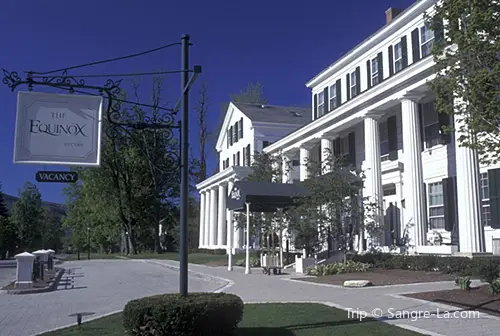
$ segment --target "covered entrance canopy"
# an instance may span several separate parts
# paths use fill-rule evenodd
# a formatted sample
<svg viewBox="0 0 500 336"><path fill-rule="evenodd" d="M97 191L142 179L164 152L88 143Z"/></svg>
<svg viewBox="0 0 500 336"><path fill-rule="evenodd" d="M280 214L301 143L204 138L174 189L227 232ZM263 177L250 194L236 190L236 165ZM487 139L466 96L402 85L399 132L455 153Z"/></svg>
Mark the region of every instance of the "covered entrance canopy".
<svg viewBox="0 0 500 336"><path fill-rule="evenodd" d="M258 181L237 181L230 192L227 197L227 209L238 212L242 212L247 211L246 203L249 203L249 212L274 212L280 209L286 209L296 205L296 200L308 196L308 192L306 188L303 184L298 184L278 183Z"/></svg>

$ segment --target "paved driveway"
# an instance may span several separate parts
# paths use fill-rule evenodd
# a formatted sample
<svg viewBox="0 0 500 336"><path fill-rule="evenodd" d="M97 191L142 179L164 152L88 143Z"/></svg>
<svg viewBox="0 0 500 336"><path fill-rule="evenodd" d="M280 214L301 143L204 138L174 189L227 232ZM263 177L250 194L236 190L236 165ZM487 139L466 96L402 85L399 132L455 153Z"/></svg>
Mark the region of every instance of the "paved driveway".
<svg viewBox="0 0 500 336"><path fill-rule="evenodd" d="M68 271L64 275L57 291L47 293L16 295L0 294L0 336L27 336L70 324L76 323L76 317L67 316L76 313L94 313L90 317L109 313L123 309L124 305L131 299L162 293L178 291L179 286L178 277L178 272L161 266L161 265L129 260L97 260L91 261L68 262L62 266ZM213 291L221 287L225 283L211 281L199 277L189 276L189 287L191 291Z"/></svg>
<svg viewBox="0 0 500 336"><path fill-rule="evenodd" d="M16 277L16 268L6 267L0 267L0 288L5 286L12 282Z"/></svg>

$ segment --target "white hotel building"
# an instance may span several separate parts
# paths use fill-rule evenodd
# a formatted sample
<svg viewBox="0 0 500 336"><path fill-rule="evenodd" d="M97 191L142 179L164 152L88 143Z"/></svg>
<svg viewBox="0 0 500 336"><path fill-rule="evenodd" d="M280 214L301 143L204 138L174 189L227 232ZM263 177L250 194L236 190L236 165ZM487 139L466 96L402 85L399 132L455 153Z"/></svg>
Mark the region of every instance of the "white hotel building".
<svg viewBox="0 0 500 336"><path fill-rule="evenodd" d="M294 163L292 172L284 176L284 184L308 178L306 166L302 164L306 158L321 159L322 150L327 148L348 158L349 162L364 171L366 176L363 193L377 202L384 213L379 223L386 233L377 246L390 246L408 231L411 251L424 254L470 254L487 253L500 254L500 166L483 166L478 164L477 155L473 150L458 146L454 135L441 132L441 125L454 125L453 117L435 112L433 95L426 83L434 78L434 61L430 52L433 41L443 36L443 32L432 32L424 25L424 12L431 14L436 0L420 0L405 10L390 9L386 12L387 24L308 82L306 86L311 89L312 109L298 109L283 107L230 103L217 144L217 150L220 154L220 172L197 185L201 197L200 248L240 248L244 247L243 234L228 220L233 215L225 207L227 194L235 180L242 179L250 172L251 153L262 150L268 153L281 153ZM369 237L361 235L357 249L367 249L375 243ZM432 244L433 237L441 237L441 244Z"/></svg>

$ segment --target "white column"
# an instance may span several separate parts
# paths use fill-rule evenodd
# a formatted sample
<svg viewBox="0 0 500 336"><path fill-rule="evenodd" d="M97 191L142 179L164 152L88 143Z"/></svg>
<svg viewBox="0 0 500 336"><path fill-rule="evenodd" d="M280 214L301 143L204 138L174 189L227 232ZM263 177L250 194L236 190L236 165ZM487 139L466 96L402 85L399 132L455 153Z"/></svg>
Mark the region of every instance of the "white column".
<svg viewBox="0 0 500 336"><path fill-rule="evenodd" d="M419 116L418 102L422 96L407 95L401 98L402 110L403 147L404 157L404 194L406 213L407 213L405 227L410 221L413 226L413 237L410 237L410 245L419 246L426 245L427 222L425 204L425 193L423 183L423 173L421 153L422 152L421 135Z"/></svg>
<svg viewBox="0 0 500 336"><path fill-rule="evenodd" d="M457 199L458 213L459 237L459 246L460 252L471 253L483 253L486 251L485 246L485 237L484 228L481 222L481 205L479 189L479 166L478 162L477 151L466 147L462 147L458 141L455 141L457 184L457 195L460 195ZM460 130L463 125L463 115L454 115L456 134L456 140L462 135L470 136Z"/></svg>
<svg viewBox="0 0 500 336"><path fill-rule="evenodd" d="M293 167L291 165L290 159L287 155L283 155L282 170L283 170L282 177L282 183L292 183L292 171Z"/></svg>
<svg viewBox="0 0 500 336"><path fill-rule="evenodd" d="M204 217L204 247L206 247L210 246L210 234L211 226L210 228L211 218L211 205L212 199L211 195L210 190L205 190L207 191L204 191L205 196Z"/></svg>
<svg viewBox="0 0 500 336"><path fill-rule="evenodd" d="M333 139L327 137L323 137L320 144L321 148L321 162L323 174L328 172L331 171L331 166L327 165L330 158L333 153Z"/></svg>
<svg viewBox="0 0 500 336"><path fill-rule="evenodd" d="M232 262L233 248L234 243L233 239L234 231L234 226L233 211L229 210L228 209L226 214L227 218L227 230L226 228L227 235L226 239L227 243L228 263L228 271L232 271L233 269L233 260ZM234 181L233 180L229 180L228 182L227 195L229 195L234 185Z"/></svg>
<svg viewBox="0 0 500 336"><path fill-rule="evenodd" d="M200 192L200 212L199 210L200 216L199 239L199 246L200 248L205 246L205 239L204 241L205 235L204 231L205 229L205 194L204 192Z"/></svg>
<svg viewBox="0 0 500 336"><path fill-rule="evenodd" d="M241 230L240 229L236 224L236 222L233 217L235 213L231 211L233 214L230 218L233 218L233 222L232 226L234 231L232 232L234 233L232 239L233 237L233 247L234 249L238 249L241 248L240 238L241 234ZM232 181L234 187L234 182L236 182L238 180L236 179Z"/></svg>
<svg viewBox="0 0 500 336"><path fill-rule="evenodd" d="M300 181L303 181L309 177L309 170L307 166L307 165L310 160L310 149L305 147L301 147L299 155L300 155Z"/></svg>
<svg viewBox="0 0 500 336"><path fill-rule="evenodd" d="M381 167L380 148L379 123L377 122L381 115L373 114L368 114L364 120L364 127L366 175L365 188L365 196L369 198L370 202L374 207L373 218L369 218L368 221L373 221L377 229L378 243L383 246L385 244L384 240L385 234L384 219L382 215L383 211L383 192ZM369 232L365 231L366 239L370 241Z"/></svg>
<svg viewBox="0 0 500 336"><path fill-rule="evenodd" d="M211 200L210 207L210 242L209 240L210 247L212 247L216 246L217 242L217 190L214 188L210 190L210 202Z"/></svg>
<svg viewBox="0 0 500 336"><path fill-rule="evenodd" d="M227 209L226 207L227 187L223 184L219 185L218 195L219 199L218 204L218 214L217 245L222 246L226 245L226 227L227 229L226 216Z"/></svg>

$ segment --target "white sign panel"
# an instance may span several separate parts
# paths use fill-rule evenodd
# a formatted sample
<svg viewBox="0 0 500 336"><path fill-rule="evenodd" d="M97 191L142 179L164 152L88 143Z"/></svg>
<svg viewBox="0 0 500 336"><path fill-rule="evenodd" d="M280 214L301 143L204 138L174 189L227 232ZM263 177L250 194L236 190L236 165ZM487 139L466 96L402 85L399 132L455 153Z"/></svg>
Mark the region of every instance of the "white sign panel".
<svg viewBox="0 0 500 336"><path fill-rule="evenodd" d="M101 125L103 98L99 96L90 96L67 94L54 94L34 92L19 92L17 109L14 151L14 163L40 164L74 166L100 166L101 132Z"/></svg>

